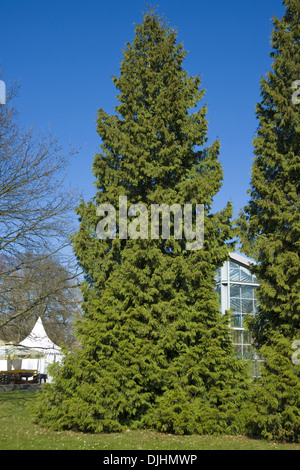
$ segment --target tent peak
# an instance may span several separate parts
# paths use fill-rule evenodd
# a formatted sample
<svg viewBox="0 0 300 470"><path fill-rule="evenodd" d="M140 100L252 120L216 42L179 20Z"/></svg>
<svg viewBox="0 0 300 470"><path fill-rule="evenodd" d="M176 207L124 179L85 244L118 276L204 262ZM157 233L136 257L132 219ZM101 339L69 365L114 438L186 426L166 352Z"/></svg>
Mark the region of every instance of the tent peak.
<svg viewBox="0 0 300 470"><path fill-rule="evenodd" d="M20 344L26 346L39 348L46 349L50 349L58 351L62 349L54 343L48 336L43 325L41 317L39 317L35 324L31 332Z"/></svg>

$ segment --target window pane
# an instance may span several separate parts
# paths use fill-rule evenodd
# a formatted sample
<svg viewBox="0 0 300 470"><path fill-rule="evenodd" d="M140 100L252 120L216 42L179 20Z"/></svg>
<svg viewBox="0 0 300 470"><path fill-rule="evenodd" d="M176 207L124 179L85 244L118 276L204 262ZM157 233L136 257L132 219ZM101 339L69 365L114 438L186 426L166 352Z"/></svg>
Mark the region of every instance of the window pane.
<svg viewBox="0 0 300 470"><path fill-rule="evenodd" d="M246 300L242 299L241 304L242 302L242 313L254 313L253 300Z"/></svg>
<svg viewBox="0 0 300 470"><path fill-rule="evenodd" d="M234 281L240 281L240 270L239 266L234 263L230 262L230 280Z"/></svg>
<svg viewBox="0 0 300 470"><path fill-rule="evenodd" d="M230 286L230 296L233 297L240 297L240 286L238 285L233 284L231 285Z"/></svg>
<svg viewBox="0 0 300 470"><path fill-rule="evenodd" d="M240 327L242 326L241 322L242 323L241 315L239 314L233 314L235 315L231 315L231 326L234 327Z"/></svg>
<svg viewBox="0 0 300 470"><path fill-rule="evenodd" d="M241 297L245 299L252 299L253 297L253 287L249 286L242 286L241 289Z"/></svg>
<svg viewBox="0 0 300 470"><path fill-rule="evenodd" d="M252 276L249 270L248 269L241 266L241 281L244 282L251 282L252 280Z"/></svg>
<svg viewBox="0 0 300 470"><path fill-rule="evenodd" d="M237 312L240 313L241 311L240 299L238 298L231 298L230 301L230 308L231 308L233 312Z"/></svg>
<svg viewBox="0 0 300 470"><path fill-rule="evenodd" d="M242 354L242 346L240 345L235 345L234 348L234 352L236 356L241 356Z"/></svg>
<svg viewBox="0 0 300 470"><path fill-rule="evenodd" d="M246 359L253 359L255 352L252 348L252 346L246 345L247 346L243 346L243 357Z"/></svg>
<svg viewBox="0 0 300 470"><path fill-rule="evenodd" d="M233 343L236 343L241 344L242 342L242 337L241 339L242 331L238 330L232 330L232 333Z"/></svg>
<svg viewBox="0 0 300 470"><path fill-rule="evenodd" d="M243 331L243 344L251 344L251 334L249 332L245 331Z"/></svg>

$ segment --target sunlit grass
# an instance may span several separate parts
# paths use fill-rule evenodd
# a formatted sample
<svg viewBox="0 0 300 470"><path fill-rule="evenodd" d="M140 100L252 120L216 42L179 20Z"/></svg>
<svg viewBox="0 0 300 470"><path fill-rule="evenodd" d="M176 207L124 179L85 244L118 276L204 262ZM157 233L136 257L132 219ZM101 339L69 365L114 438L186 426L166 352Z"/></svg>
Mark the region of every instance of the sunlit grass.
<svg viewBox="0 0 300 470"><path fill-rule="evenodd" d="M0 450L155 450L273 450L300 450L300 444L282 444L260 440L255 440L242 436L224 436L220 437L208 436L178 436L167 434L161 434L151 431L132 431L128 430L123 433L109 434L91 434L77 433L70 431L54 432L33 423L33 412L30 405L38 392L21 391L0 392Z"/></svg>

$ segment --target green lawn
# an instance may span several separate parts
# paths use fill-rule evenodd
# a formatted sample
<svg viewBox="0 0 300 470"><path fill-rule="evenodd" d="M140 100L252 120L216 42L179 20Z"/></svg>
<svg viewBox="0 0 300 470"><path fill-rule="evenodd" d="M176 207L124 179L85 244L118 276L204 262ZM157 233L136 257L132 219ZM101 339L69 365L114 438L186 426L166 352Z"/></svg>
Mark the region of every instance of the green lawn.
<svg viewBox="0 0 300 470"><path fill-rule="evenodd" d="M22 391L11 391L9 392L0 392L0 450L300 450L300 444L282 444L250 439L243 436L225 436L221 437L201 436L184 436L164 435L150 431L130 431L114 434L97 434L93 435L68 431L58 432L50 431L32 423L33 414L30 405L38 392Z"/></svg>

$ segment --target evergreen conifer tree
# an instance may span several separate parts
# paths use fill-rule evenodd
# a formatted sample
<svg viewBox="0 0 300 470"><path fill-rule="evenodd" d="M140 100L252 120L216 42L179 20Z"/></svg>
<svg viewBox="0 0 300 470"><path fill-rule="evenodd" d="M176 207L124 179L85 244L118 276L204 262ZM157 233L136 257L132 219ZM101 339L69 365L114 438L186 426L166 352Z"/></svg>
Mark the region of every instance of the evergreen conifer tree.
<svg viewBox="0 0 300 470"><path fill-rule="evenodd" d="M292 363L293 342L300 339L300 218L299 214L300 202L299 196L300 174L300 106L297 96L300 83L300 4L298 0L284 0L286 10L282 20L275 18L272 39L272 69L261 82L261 100L256 111L259 122L258 132L254 142L255 159L252 168L250 200L243 212L239 221L244 251L255 258L257 263L253 268L260 284L258 291L259 311L250 325L256 345L265 359L264 377L256 394L258 398L268 395L268 406L261 406L256 417L260 424L254 427L255 431L276 438L295 438L299 432L300 414L299 399L295 401L295 390L299 390L299 365ZM289 415L289 424L284 418Z"/></svg>
<svg viewBox="0 0 300 470"><path fill-rule="evenodd" d="M97 124L98 133L102 139L101 153L95 156L93 167L97 190L93 200L78 207L80 227L73 240L75 253L86 275L82 290L84 316L77 326L77 335L82 347L68 356L56 374L55 385L46 386L42 395L37 416L40 422L57 429L70 428L85 431L119 431L127 427L154 427L158 430L180 433L241 431L237 413L247 386L248 374L244 364L234 356L227 316L222 316L214 286L216 269L228 258L228 250L232 249L230 220L232 209L230 204L217 214L211 211L213 198L220 188L223 176L219 159L219 141L206 148L207 134L206 107L196 108L204 94L198 77L189 77L182 67L185 54L182 44L176 44L176 34L154 11L148 11L136 29L133 44L127 44L119 75L112 80L119 91L117 114L112 116L100 109ZM170 239L152 239L150 235L138 238L120 236L124 227L117 226L112 238L98 239L96 229L99 220L97 209L102 204L110 204L116 208L117 221L120 214L119 196L127 197L127 206L142 203L149 209L151 204L180 204L203 204L205 216L205 237L203 249L187 250L185 238L174 237L172 219ZM142 220L132 217L131 224Z"/></svg>
<svg viewBox="0 0 300 470"><path fill-rule="evenodd" d="M246 424L246 432L251 435L257 437L261 437L272 440L281 441L299 442L300 436L300 371L299 349L295 351L293 347L299 343L295 341L291 345L291 341L278 331L274 331L270 335L268 342L260 350L265 362L262 372L262 377L254 383L249 396Z"/></svg>

